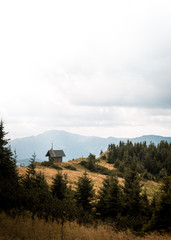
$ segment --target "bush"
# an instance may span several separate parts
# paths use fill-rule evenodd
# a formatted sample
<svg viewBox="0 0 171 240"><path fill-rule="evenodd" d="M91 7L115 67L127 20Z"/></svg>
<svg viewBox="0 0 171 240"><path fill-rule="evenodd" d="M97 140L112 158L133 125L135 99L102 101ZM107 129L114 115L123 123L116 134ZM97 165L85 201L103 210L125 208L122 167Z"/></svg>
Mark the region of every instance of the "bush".
<svg viewBox="0 0 171 240"><path fill-rule="evenodd" d="M86 161L81 161L80 164L92 172L101 173L99 174L108 175L112 172L107 168L97 164L92 165L94 166L90 166L90 164Z"/></svg>
<svg viewBox="0 0 171 240"><path fill-rule="evenodd" d="M40 164L43 166L53 168L57 170L61 170L63 169L59 166L49 161L45 161Z"/></svg>
<svg viewBox="0 0 171 240"><path fill-rule="evenodd" d="M87 162L84 160L80 162L80 165L85 166L83 167L87 168Z"/></svg>
<svg viewBox="0 0 171 240"><path fill-rule="evenodd" d="M53 168L57 170L61 170L63 169L59 166L55 164L53 164L52 167Z"/></svg>
<svg viewBox="0 0 171 240"><path fill-rule="evenodd" d="M103 155L101 158L104 160L106 160L106 155Z"/></svg>
<svg viewBox="0 0 171 240"><path fill-rule="evenodd" d="M105 175L109 175L111 171L107 168L99 165L97 163L96 165L95 172L101 173L101 174Z"/></svg>
<svg viewBox="0 0 171 240"><path fill-rule="evenodd" d="M53 163L49 161L45 161L41 163L41 165L47 167L51 167Z"/></svg>
<svg viewBox="0 0 171 240"><path fill-rule="evenodd" d="M72 165L65 165L64 167L67 169L71 170L76 171L76 168Z"/></svg>

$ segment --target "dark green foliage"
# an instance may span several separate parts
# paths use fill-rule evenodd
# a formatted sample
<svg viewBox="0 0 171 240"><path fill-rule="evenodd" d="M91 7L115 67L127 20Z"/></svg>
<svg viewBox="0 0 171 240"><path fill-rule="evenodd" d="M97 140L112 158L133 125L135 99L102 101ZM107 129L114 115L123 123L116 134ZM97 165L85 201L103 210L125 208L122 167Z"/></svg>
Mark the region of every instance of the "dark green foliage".
<svg viewBox="0 0 171 240"><path fill-rule="evenodd" d="M124 222L124 227L127 227L132 229L135 231L140 231L142 228L144 224L149 218L151 213L149 203L147 197L146 192L141 193L143 192L142 191L140 183L140 179L137 172L137 162L135 156L132 161L129 165L127 169L127 173L125 175L125 182L123 190L123 205L122 216L124 216L120 219Z"/></svg>
<svg viewBox="0 0 171 240"><path fill-rule="evenodd" d="M137 164L135 156L130 163L125 154L125 158L127 159L127 167L125 177L125 182L124 187L119 186L118 183L117 178L113 176L108 177L103 181L103 185L100 190L98 194L98 199L96 207L97 211L97 216L103 220L107 221L114 222L115 227L119 229L124 229L129 228L135 231L141 231L144 224L150 219L151 215L151 210L148 199L145 190L142 194L141 184L140 186L140 180L137 173Z"/></svg>
<svg viewBox="0 0 171 240"><path fill-rule="evenodd" d="M109 150L108 156L108 160L107 158L108 163L114 163L117 158L117 150L115 144L110 144L108 147L108 152Z"/></svg>
<svg viewBox="0 0 171 240"><path fill-rule="evenodd" d="M171 176L171 150L167 155L167 156L164 162L164 168L168 175L169 176Z"/></svg>
<svg viewBox="0 0 171 240"><path fill-rule="evenodd" d="M35 167L36 169L35 162L36 158L36 154L34 153L31 158L30 160L30 164L27 168L26 175L31 176L35 176L36 174Z"/></svg>
<svg viewBox="0 0 171 240"><path fill-rule="evenodd" d="M100 155L104 154L103 153L102 149L100 152Z"/></svg>
<svg viewBox="0 0 171 240"><path fill-rule="evenodd" d="M63 225L66 220L71 221L75 220L75 219L77 215L77 209L75 199L73 198L73 194L70 193L70 195L66 195L64 199L62 200L61 200L57 198L53 197L51 203L50 201L51 206L50 207L51 209L49 213L52 217L53 220L61 221Z"/></svg>
<svg viewBox="0 0 171 240"><path fill-rule="evenodd" d="M18 206L19 208L20 201L18 198L19 194L19 190L18 175L16 170L15 161L12 154L11 150L7 145L9 140L4 138L5 137L7 133L5 133L3 123L1 119L0 126L0 209L2 210L9 211L12 209L16 208Z"/></svg>
<svg viewBox="0 0 171 240"><path fill-rule="evenodd" d="M122 206L122 193L120 188L118 184L117 178L112 176L108 177L103 181L103 185L99 191L98 195L97 210L97 216L98 216L103 219L108 218L115 219L118 214L121 214Z"/></svg>
<svg viewBox="0 0 171 240"><path fill-rule="evenodd" d="M46 167L50 167L54 164L53 163L49 161L45 161L41 163L41 165Z"/></svg>
<svg viewBox="0 0 171 240"><path fill-rule="evenodd" d="M63 169L59 166L57 165L59 164L55 164L50 161L45 161L40 164L43 166L53 168L57 170L61 170Z"/></svg>
<svg viewBox="0 0 171 240"><path fill-rule="evenodd" d="M148 179L159 180L159 178L162 178L166 176L170 176L171 174L171 143L169 144L166 142L162 141L156 146L152 143L150 143L148 147L146 143L147 142L141 143L133 143L129 141L126 143L122 142L121 141L117 147L115 144L110 144L108 147L108 155L107 162L113 164L118 169L120 173L119 174L121 177L126 171L127 165L131 162L133 158L136 158L137 162L137 170L144 178Z"/></svg>
<svg viewBox="0 0 171 240"><path fill-rule="evenodd" d="M88 224L92 223L93 219L93 208L94 192L93 185L91 179L89 179L86 172L85 172L81 178L80 176L77 185L77 187L75 192L75 196L77 207L77 222L80 223Z"/></svg>
<svg viewBox="0 0 171 240"><path fill-rule="evenodd" d="M161 231L171 231L171 217L170 219L171 213L171 177L165 177L163 180L163 185L161 188L161 193L156 200L156 197L153 201L153 213L152 217L147 225L145 225L144 230L152 231L156 230Z"/></svg>
<svg viewBox="0 0 171 240"><path fill-rule="evenodd" d="M59 171L58 174L57 173L54 179L53 177L53 182L51 188L52 195L59 199L59 200L63 200L65 197L67 189L67 176L65 175L63 176Z"/></svg>
<svg viewBox="0 0 171 240"><path fill-rule="evenodd" d="M62 224L62 229L66 220L72 221L73 220L74 220L77 214L76 202L74 198L74 194L70 187L67 186L67 176L65 175L63 175L59 172L55 177L53 180L52 186L51 187L51 191L53 198L51 204L51 215L53 219L60 220Z"/></svg>
<svg viewBox="0 0 171 240"><path fill-rule="evenodd" d="M105 175L110 175L111 171L107 168L103 166L97 164L96 164L95 169L94 173L95 172Z"/></svg>
<svg viewBox="0 0 171 240"><path fill-rule="evenodd" d="M108 175L112 172L107 168L98 164L94 164L94 165L88 163L90 162L85 161L81 161L80 164L90 171L93 172L99 173L104 175Z"/></svg>
<svg viewBox="0 0 171 240"><path fill-rule="evenodd" d="M80 165L81 165L88 169L88 162L86 160L82 160L80 163Z"/></svg>
<svg viewBox="0 0 171 240"><path fill-rule="evenodd" d="M14 164L16 167L17 159L17 154L16 149L14 150L13 159Z"/></svg>
<svg viewBox="0 0 171 240"><path fill-rule="evenodd" d="M89 170L94 171L95 169L95 164L96 160L95 155L91 154L88 156L87 167Z"/></svg>
<svg viewBox="0 0 171 240"><path fill-rule="evenodd" d="M91 180L88 177L86 171L81 178L80 176L77 185L77 187L75 195L78 206L82 207L84 211L86 211L90 212L92 207L92 202L94 195L93 185Z"/></svg>
<svg viewBox="0 0 171 240"><path fill-rule="evenodd" d="M108 175L112 172L107 168L97 164L96 162L95 155L91 154L90 154L86 161L85 160L80 162L80 164L90 171L92 172L96 172L104 175Z"/></svg>
<svg viewBox="0 0 171 240"><path fill-rule="evenodd" d="M61 170L63 169L59 166L57 165L59 164L53 164L51 167L57 170Z"/></svg>
<svg viewBox="0 0 171 240"><path fill-rule="evenodd" d="M71 170L76 171L76 168L72 165L65 165L64 167L67 169Z"/></svg>
<svg viewBox="0 0 171 240"><path fill-rule="evenodd" d="M39 217L43 217L47 219L50 211L50 207L49 202L53 201L52 200L51 193L50 195L49 187L45 179L44 175L40 173L36 173L35 168L35 160L36 156L34 153L30 161L30 165L27 168L27 170L25 176L23 176L21 183L22 193L23 191L22 198L22 203L23 209L31 212L33 218L36 214Z"/></svg>
<svg viewBox="0 0 171 240"><path fill-rule="evenodd" d="M125 180L124 193L125 211L124 211L126 215L129 215L136 216L139 214L141 205L140 204L140 198L141 200L140 193L141 191L139 179L137 172L136 165L136 163L134 159L127 170L127 172L125 175Z"/></svg>

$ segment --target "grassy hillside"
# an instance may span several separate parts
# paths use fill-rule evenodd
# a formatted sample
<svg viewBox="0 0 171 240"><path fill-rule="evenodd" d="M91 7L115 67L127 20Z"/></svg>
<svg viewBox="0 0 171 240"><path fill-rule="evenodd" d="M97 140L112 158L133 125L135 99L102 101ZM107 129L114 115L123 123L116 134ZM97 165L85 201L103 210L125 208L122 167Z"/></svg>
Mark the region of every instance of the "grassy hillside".
<svg viewBox="0 0 171 240"><path fill-rule="evenodd" d="M89 171L88 169L81 165L81 162L87 160L84 158L78 158L80 159L75 159L68 162L56 163L53 165L62 170L55 169L51 167L43 166L42 163L38 162L36 164L36 172L40 172L43 173L49 185L51 185L53 177L59 172L57 171L62 171L63 174L67 174L68 182L69 186L70 184L73 189L75 189L78 178L82 176L85 171L87 172L88 176L93 182L95 191L97 192L101 186L104 178L107 177L103 174ZM156 182L148 180L143 180L145 181L142 181L143 188L145 188L149 197L153 196L155 192L157 192L160 186L160 184ZM105 161L107 160L103 160L103 155L97 159L97 164L106 168L114 173L117 171L113 164L110 164ZM27 167L18 167L17 170L18 168L19 175L24 175L26 171ZM118 177L119 184L123 186L124 180L124 179L120 177Z"/></svg>

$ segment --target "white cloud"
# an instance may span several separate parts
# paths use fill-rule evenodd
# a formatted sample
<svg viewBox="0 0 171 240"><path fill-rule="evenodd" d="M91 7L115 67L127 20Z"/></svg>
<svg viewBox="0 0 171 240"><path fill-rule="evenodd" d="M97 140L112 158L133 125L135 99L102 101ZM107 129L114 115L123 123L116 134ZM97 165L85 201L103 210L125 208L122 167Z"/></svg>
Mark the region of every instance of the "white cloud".
<svg viewBox="0 0 171 240"><path fill-rule="evenodd" d="M19 1L3 1L0 10L0 30L1 34L0 43L0 78L2 89L0 97L0 114L5 121L12 136L25 136L54 128L59 129L72 130L78 133L102 135L125 136L152 134L171 135L170 117L171 101L170 91L171 87L171 72L170 68L171 62L171 17L170 12L171 2L166 0L139 1L135 0L128 1L124 0L120 1L99 1L93 0L84 2L76 0L72 1L33 1L25 2Z"/></svg>

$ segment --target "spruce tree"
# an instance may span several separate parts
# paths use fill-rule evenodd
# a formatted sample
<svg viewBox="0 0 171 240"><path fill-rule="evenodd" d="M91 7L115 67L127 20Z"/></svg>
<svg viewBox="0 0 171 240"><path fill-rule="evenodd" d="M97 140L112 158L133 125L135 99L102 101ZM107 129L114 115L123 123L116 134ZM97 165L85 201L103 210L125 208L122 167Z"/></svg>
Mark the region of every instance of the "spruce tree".
<svg viewBox="0 0 171 240"><path fill-rule="evenodd" d="M45 217L47 220L49 213L50 215L50 206L52 206L48 203L52 202L52 199L50 194L49 187L43 174L39 173L37 173L37 174L33 176L27 175L26 176L22 181L23 199L22 201L24 209L31 212L32 213L32 217L33 219L36 214L39 217Z"/></svg>
<svg viewBox="0 0 171 240"><path fill-rule="evenodd" d="M17 207L19 204L18 196L19 188L18 179L18 175L16 169L15 162L13 159L13 155L10 148L8 146L9 139L6 139L5 137L7 133L4 130L4 125L2 120L1 119L0 126L0 209L3 210L8 211L13 208L13 209Z"/></svg>
<svg viewBox="0 0 171 240"><path fill-rule="evenodd" d="M125 227L131 228L135 231L141 231L142 228L145 222L147 222L150 215L150 212L149 205L146 193L141 194L141 190L140 179L137 172L137 163L135 157L134 157L131 163L125 176L125 184L123 190L124 190L123 207L122 216L124 216L122 219L124 223Z"/></svg>
<svg viewBox="0 0 171 240"><path fill-rule="evenodd" d="M119 187L117 178L112 176L110 180L109 195L107 197L107 206L109 210L109 217L112 218L116 218L118 214L121 214L122 208L122 193L120 187Z"/></svg>
<svg viewBox="0 0 171 240"><path fill-rule="evenodd" d="M152 231L156 230L160 231L164 230L169 232L171 229L171 222L170 218L171 214L171 177L169 176L170 177L165 177L163 180L163 184L160 190L160 194L157 199L155 204L153 214L151 219L146 227L146 230L150 230Z"/></svg>
<svg viewBox="0 0 171 240"><path fill-rule="evenodd" d="M94 196L94 192L93 185L91 179L89 179L86 172L84 172L83 176L79 178L77 185L76 194L76 199L78 206L82 207L84 211L86 211L90 212L92 207L92 201Z"/></svg>
<svg viewBox="0 0 171 240"><path fill-rule="evenodd" d="M121 213L122 207L122 193L120 187L119 187L117 178L113 176L109 176L103 181L103 185L101 188L99 192L98 199L99 199L97 205L97 214L100 214L101 219L110 218L114 219L118 216L117 215Z"/></svg>
<svg viewBox="0 0 171 240"><path fill-rule="evenodd" d="M125 208L124 212L126 215L133 216L135 217L139 215L140 210L141 206L140 202L141 198L140 193L141 192L140 181L137 171L137 167L135 158L134 158L127 169L127 173L125 175L124 195L124 202Z"/></svg>
<svg viewBox="0 0 171 240"><path fill-rule="evenodd" d="M32 176L33 178L36 174L35 168L36 168L35 164L36 158L36 154L34 153L30 159L30 163L28 167L27 168L26 175L28 176Z"/></svg>
<svg viewBox="0 0 171 240"><path fill-rule="evenodd" d="M26 191L26 192L30 189L32 188L33 182L34 182L36 177L36 173L35 168L36 168L35 164L36 154L34 153L30 159L30 164L27 168L25 176L22 179L22 186L24 187L24 191Z"/></svg>
<svg viewBox="0 0 171 240"><path fill-rule="evenodd" d="M34 216L36 213L38 217L43 217L47 219L50 211L50 204L49 204L52 200L49 189L49 187L43 174L39 173L38 173L32 181L31 192L30 190L30 195L32 202L32 206L34 206L30 209Z"/></svg>
<svg viewBox="0 0 171 240"><path fill-rule="evenodd" d="M63 176L59 171L58 174L57 173L54 179L53 177L53 182L51 188L52 195L59 199L59 200L63 200L65 198L67 191L67 176L65 175Z"/></svg>
<svg viewBox="0 0 171 240"><path fill-rule="evenodd" d="M88 161L87 168L91 171L95 171L96 166L95 165L95 161L96 161L95 157L96 156L90 153L90 155L88 157Z"/></svg>
<svg viewBox="0 0 171 240"><path fill-rule="evenodd" d="M67 186L68 181L67 180L67 175L62 175L62 173L58 172L58 175L57 173L54 179L53 177L53 182L51 188L52 198L51 205L51 209L50 211L52 218L56 220L61 222L61 228L62 226L61 233L61 239L63 239L63 233L64 225L67 220L71 221L75 219L76 215L76 206L73 192L70 187Z"/></svg>
<svg viewBox="0 0 171 240"><path fill-rule="evenodd" d="M98 216L103 219L107 218L109 215L109 211L107 203L107 198L109 194L110 181L110 177L108 175L103 181L102 186L98 192L98 201L96 206L97 216Z"/></svg>

